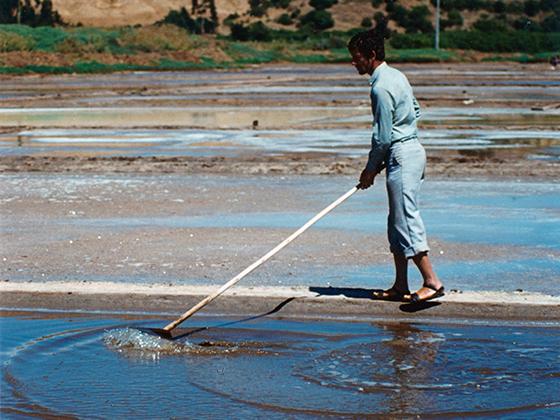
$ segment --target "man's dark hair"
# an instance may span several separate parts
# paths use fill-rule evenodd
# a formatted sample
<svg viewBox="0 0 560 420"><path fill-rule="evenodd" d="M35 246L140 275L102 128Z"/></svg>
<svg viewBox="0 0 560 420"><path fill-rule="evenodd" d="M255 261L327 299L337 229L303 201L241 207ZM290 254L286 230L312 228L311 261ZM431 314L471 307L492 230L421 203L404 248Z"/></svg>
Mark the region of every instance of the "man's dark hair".
<svg viewBox="0 0 560 420"><path fill-rule="evenodd" d="M373 56L373 52L375 51L376 59L382 61L385 59L384 40L390 36L390 32L388 29L386 20L381 20L377 23L376 27L367 31L361 32L353 36L350 40L347 47L350 52L357 51L363 56L369 59Z"/></svg>

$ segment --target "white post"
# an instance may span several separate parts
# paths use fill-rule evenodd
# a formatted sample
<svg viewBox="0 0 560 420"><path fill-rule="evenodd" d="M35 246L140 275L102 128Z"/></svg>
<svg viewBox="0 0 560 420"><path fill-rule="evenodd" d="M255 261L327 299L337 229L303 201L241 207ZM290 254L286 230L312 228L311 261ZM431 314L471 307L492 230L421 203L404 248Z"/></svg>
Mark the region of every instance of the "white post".
<svg viewBox="0 0 560 420"><path fill-rule="evenodd" d="M439 47L440 27L440 0L437 0L436 6L436 10L435 39L435 49L439 51Z"/></svg>

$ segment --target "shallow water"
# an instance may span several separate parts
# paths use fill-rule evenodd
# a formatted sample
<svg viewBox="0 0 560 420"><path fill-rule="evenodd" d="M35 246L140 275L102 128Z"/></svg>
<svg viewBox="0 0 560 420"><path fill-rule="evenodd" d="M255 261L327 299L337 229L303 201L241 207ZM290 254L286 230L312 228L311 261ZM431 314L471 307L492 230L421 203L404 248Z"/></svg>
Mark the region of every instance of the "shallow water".
<svg viewBox="0 0 560 420"><path fill-rule="evenodd" d="M417 414L447 416L554 417L560 415L560 397L556 391L560 385L560 330L558 326L488 325L462 322L433 324L379 321L371 322L306 322L260 318L236 321L205 317L190 321L184 336L173 342L162 342L128 327L132 325L159 327L164 321L156 318L142 321L130 321L98 315L11 313L9 317L0 317L2 351L1 408L4 416L39 415L72 416L92 418L123 417L263 417L274 418L297 417L386 415L413 416Z"/></svg>
<svg viewBox="0 0 560 420"><path fill-rule="evenodd" d="M287 153L321 153L341 156L360 157L368 154L371 132L367 129L310 129L301 130L257 130L137 129L50 129L29 130L0 136L0 155L41 155L62 154L69 155L86 153L91 156L223 156L227 157L253 153L272 155ZM502 154L506 156L514 152L530 159L560 160L560 136L556 130L492 130L443 128L422 130L421 142L432 155L441 151L474 152L484 153L481 157L496 157ZM341 117L338 122L343 123L349 120ZM337 119L330 119L329 124L336 124Z"/></svg>

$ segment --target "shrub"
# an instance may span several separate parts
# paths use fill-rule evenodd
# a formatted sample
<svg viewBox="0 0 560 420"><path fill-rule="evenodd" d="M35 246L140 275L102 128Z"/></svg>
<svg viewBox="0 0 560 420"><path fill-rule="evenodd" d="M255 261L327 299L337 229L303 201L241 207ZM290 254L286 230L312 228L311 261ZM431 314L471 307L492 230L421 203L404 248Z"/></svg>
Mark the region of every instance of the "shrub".
<svg viewBox="0 0 560 420"><path fill-rule="evenodd" d="M273 7L285 9L289 7L291 0L270 0L270 2Z"/></svg>
<svg viewBox="0 0 560 420"><path fill-rule="evenodd" d="M325 10L314 10L301 17L300 22L301 27L308 27L314 30L323 30L328 29L334 26L334 21L331 14Z"/></svg>
<svg viewBox="0 0 560 420"><path fill-rule="evenodd" d="M214 19L202 18L193 19L185 8L183 7L178 10L171 10L166 17L157 23L162 24L171 24L187 30L191 33L201 34L204 33L215 33L217 22L217 16Z"/></svg>
<svg viewBox="0 0 560 420"><path fill-rule="evenodd" d="M408 24L408 14L407 9L400 5L396 4L391 7L391 10L389 14L389 18L394 21L399 25L404 28L406 28ZM389 11L389 8L386 9Z"/></svg>
<svg viewBox="0 0 560 420"><path fill-rule="evenodd" d="M223 20L223 24L227 26L231 26L234 22L234 21L240 17L239 14L235 13L229 15Z"/></svg>
<svg viewBox="0 0 560 420"><path fill-rule="evenodd" d="M272 38L272 31L266 25L259 21L253 23L248 26L244 26L243 24L233 24L231 27L231 38L235 40L242 41L270 41Z"/></svg>
<svg viewBox="0 0 560 420"><path fill-rule="evenodd" d="M380 7L383 1L384 0L371 0L371 3L374 8L376 8Z"/></svg>
<svg viewBox="0 0 560 420"><path fill-rule="evenodd" d="M377 25L378 25L382 22L385 22L387 19L385 15L381 12L376 12L373 17Z"/></svg>
<svg viewBox="0 0 560 420"><path fill-rule="evenodd" d="M249 12L251 16L260 17L262 17L266 13L269 3L265 0L249 0L249 4L250 8Z"/></svg>
<svg viewBox="0 0 560 420"><path fill-rule="evenodd" d="M540 4L535 0L526 0L524 3L524 11L526 15L530 17L534 16L539 12L540 8Z"/></svg>
<svg viewBox="0 0 560 420"><path fill-rule="evenodd" d="M294 22L293 21L289 14L285 13L281 14L276 20L276 22L282 25L290 25Z"/></svg>
<svg viewBox="0 0 560 420"><path fill-rule="evenodd" d="M5 32L0 30L0 52L21 51L28 51L33 49L34 44L33 40L27 37L14 33L9 32Z"/></svg>
<svg viewBox="0 0 560 420"><path fill-rule="evenodd" d="M430 12L427 6L415 6L409 11L407 18L407 24L405 27L407 32L412 33L420 32L421 33L426 33L433 32L434 29L430 20Z"/></svg>
<svg viewBox="0 0 560 420"><path fill-rule="evenodd" d="M473 28L479 31L484 32L489 32L506 31L509 29L507 25L503 20L489 18L484 15L474 23Z"/></svg>
<svg viewBox="0 0 560 420"><path fill-rule="evenodd" d="M442 48L452 49L473 50L485 52L520 52L531 53L557 51L560 50L560 33L515 32L514 31L498 32L463 31L447 31L441 34L440 44ZM394 48L404 49L421 48L429 48L433 47L433 36L426 34L393 34L390 40L390 45Z"/></svg>
<svg viewBox="0 0 560 420"><path fill-rule="evenodd" d="M364 28L371 28L373 24L371 19L367 17L362 19L361 24L360 26Z"/></svg>
<svg viewBox="0 0 560 420"><path fill-rule="evenodd" d="M497 14L505 13L506 11L506 7L505 3L501 0L497 0L493 5L493 9L494 13L499 13Z"/></svg>
<svg viewBox="0 0 560 420"><path fill-rule="evenodd" d="M331 7L335 4L337 4L338 0L310 0L309 3L310 6L317 10L325 10Z"/></svg>
<svg viewBox="0 0 560 420"><path fill-rule="evenodd" d="M542 27L536 22L526 17L521 17L513 21L512 25L515 30L522 31L529 31L533 32L542 30Z"/></svg>
<svg viewBox="0 0 560 420"><path fill-rule="evenodd" d="M122 31L118 37L117 42L121 47L135 51L152 52L165 50L169 51L188 50L192 45L188 35L185 30L172 25L164 25L157 27L142 27L133 29L129 28Z"/></svg>
<svg viewBox="0 0 560 420"><path fill-rule="evenodd" d="M442 20L441 24L443 29L455 26L461 27L463 24L463 19L461 13L457 10L450 10L447 15L447 19L443 20Z"/></svg>
<svg viewBox="0 0 560 420"><path fill-rule="evenodd" d="M394 33L391 37L390 44L393 48L398 49L420 49L429 48L433 47L434 43L433 37L428 35L422 34L406 34Z"/></svg>
<svg viewBox="0 0 560 420"><path fill-rule="evenodd" d="M542 30L546 32L560 32L560 13L559 13L548 16L542 20L541 24Z"/></svg>
<svg viewBox="0 0 560 420"><path fill-rule="evenodd" d="M331 33L326 33L325 36L316 37L311 37L304 41L304 45L305 49L318 50L326 50L345 49L348 41L346 37L339 36Z"/></svg>

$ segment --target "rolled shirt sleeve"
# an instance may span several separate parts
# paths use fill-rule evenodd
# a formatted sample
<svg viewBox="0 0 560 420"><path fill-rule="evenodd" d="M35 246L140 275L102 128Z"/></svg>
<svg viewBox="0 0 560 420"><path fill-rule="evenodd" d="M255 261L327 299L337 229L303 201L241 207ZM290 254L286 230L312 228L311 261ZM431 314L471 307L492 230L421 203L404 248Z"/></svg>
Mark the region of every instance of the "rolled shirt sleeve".
<svg viewBox="0 0 560 420"><path fill-rule="evenodd" d="M391 144L392 138L393 116L395 108L393 99L388 91L383 88L374 86L371 90L371 97L373 117L373 130L371 142L371 149L369 153L369 158L365 170L379 172L388 150Z"/></svg>

